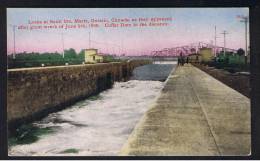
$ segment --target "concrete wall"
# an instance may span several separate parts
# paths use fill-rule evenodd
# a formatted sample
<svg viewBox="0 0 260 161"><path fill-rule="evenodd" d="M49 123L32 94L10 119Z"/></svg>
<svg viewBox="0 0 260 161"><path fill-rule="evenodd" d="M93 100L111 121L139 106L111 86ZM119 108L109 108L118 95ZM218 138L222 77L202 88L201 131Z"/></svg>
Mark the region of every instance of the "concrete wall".
<svg viewBox="0 0 260 161"><path fill-rule="evenodd" d="M131 74L133 69L138 66L150 63L149 61L136 60L120 63L107 63L88 65L58 66L54 67L34 68L14 69L8 70L7 109L8 122L11 127L21 123L42 117L51 112L58 111L66 106L86 97L97 93L111 87L114 81L127 80Z"/></svg>

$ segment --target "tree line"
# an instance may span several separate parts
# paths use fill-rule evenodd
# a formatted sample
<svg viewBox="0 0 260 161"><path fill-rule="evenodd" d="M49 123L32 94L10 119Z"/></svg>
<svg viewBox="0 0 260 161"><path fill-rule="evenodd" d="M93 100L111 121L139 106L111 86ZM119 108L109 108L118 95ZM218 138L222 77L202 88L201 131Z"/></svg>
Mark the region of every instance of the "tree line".
<svg viewBox="0 0 260 161"><path fill-rule="evenodd" d="M46 52L42 53L36 52L27 52L17 53L13 59L13 55L8 55L8 68L17 68L30 67L49 66L56 66L69 64L68 65L82 64L85 60L85 50L83 49L78 53L72 48L64 50L64 59L62 53L54 52ZM113 56L108 55L105 60L106 62L117 61Z"/></svg>

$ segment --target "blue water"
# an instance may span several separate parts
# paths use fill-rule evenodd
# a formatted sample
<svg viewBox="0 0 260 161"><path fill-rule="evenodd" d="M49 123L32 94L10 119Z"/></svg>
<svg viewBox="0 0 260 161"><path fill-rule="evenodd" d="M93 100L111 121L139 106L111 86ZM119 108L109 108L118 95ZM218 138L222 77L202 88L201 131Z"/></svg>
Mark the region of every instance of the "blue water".
<svg viewBox="0 0 260 161"><path fill-rule="evenodd" d="M175 69L176 64L162 64L156 63L158 64L151 64L138 67L134 69L132 78L130 79L135 80L146 80L161 81L165 81L172 70L174 67Z"/></svg>

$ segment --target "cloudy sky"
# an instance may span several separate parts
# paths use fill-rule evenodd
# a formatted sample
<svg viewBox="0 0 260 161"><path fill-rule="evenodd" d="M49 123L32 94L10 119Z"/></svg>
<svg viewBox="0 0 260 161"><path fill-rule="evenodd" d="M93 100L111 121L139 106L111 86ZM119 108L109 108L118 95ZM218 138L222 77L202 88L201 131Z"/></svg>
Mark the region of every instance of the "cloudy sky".
<svg viewBox="0 0 260 161"><path fill-rule="evenodd" d="M81 50L89 47L89 33L90 31L91 48L97 48L102 52L114 53L119 54L124 53L129 54L148 54L152 51L175 46L184 45L200 41L210 43L214 40L214 26L217 25L217 46L223 46L223 35L219 34L225 30L229 33L226 37L227 42L226 46L233 49L244 48L245 40L245 25L238 20L237 15L243 15L248 16L249 12L248 8L119 8L90 8L57 9L37 8L9 8L7 11L7 36L8 54L12 53L14 49L14 38L13 25L15 25L15 32L16 52L54 52L56 51L61 52L63 48L61 32L63 35L64 49L73 48L78 52ZM154 27L125 27L109 28L103 27L93 28L71 29L67 30L63 29L49 29L27 30L21 30L17 27L23 25L28 25L29 21L37 20L39 21L73 19L89 19L134 18L141 18L166 17L170 17L174 20L168 22L168 26Z"/></svg>

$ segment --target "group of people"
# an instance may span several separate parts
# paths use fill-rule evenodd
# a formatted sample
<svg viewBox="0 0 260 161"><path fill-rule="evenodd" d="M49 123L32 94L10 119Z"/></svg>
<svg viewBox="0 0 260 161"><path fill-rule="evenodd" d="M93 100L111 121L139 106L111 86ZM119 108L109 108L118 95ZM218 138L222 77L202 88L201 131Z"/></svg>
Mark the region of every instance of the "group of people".
<svg viewBox="0 0 260 161"><path fill-rule="evenodd" d="M178 58L178 65L179 65L183 66L186 62L188 65L189 61L189 57L187 55L186 60L185 62L185 57L181 56L179 57Z"/></svg>

